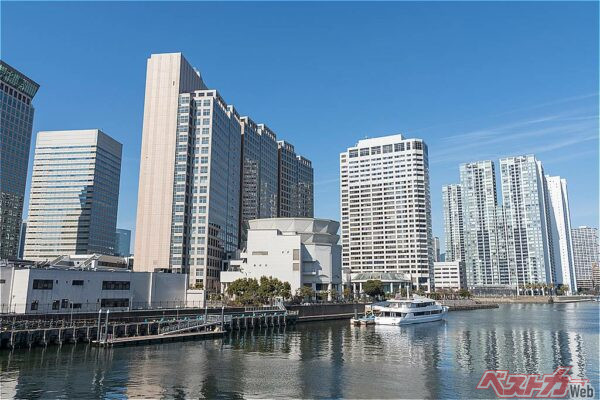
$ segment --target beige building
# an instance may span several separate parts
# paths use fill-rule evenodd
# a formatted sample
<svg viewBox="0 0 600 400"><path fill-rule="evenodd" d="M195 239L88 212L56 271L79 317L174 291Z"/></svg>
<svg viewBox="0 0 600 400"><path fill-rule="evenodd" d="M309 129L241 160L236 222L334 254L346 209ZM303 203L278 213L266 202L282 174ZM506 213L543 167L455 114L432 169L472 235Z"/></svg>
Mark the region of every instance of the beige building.
<svg viewBox="0 0 600 400"><path fill-rule="evenodd" d="M275 134L263 125L254 123L250 118L241 116L233 106L226 103L217 91L206 87L198 72L191 67L181 54L155 54L148 59L135 245L136 262L134 269L138 271L168 270L174 273L189 274L189 285L212 292L220 290L219 279L223 261L235 253L244 237L240 233L248 219L277 216L277 191L279 187L277 143ZM312 211L312 171L309 160L303 159L306 166L301 172L310 181L303 193ZM298 207L294 207L292 216L296 216Z"/></svg>
<svg viewBox="0 0 600 400"><path fill-rule="evenodd" d="M206 88L200 75L186 60L181 53L172 53L168 54L153 54L147 61L147 68L140 168L136 225L136 236L134 250L136 257L136 270L151 271L158 269L168 269L170 265L170 254L174 174L176 139L175 131L177 124L179 94Z"/></svg>

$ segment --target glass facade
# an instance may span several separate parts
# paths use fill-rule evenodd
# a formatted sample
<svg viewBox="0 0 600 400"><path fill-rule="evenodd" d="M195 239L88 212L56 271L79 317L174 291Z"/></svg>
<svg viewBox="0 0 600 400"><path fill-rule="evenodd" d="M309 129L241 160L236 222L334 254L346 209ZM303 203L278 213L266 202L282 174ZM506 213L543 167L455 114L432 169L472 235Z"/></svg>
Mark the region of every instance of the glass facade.
<svg viewBox="0 0 600 400"><path fill-rule="evenodd" d="M314 203L313 189L314 181L312 163L307 159L296 154L293 145L285 141L278 141L279 172L279 178L278 217L305 217L312 218L314 214Z"/></svg>
<svg viewBox="0 0 600 400"><path fill-rule="evenodd" d="M249 220L260 218L271 218L277 216L277 185L278 151L275 133L263 124L257 125L249 117L241 117L242 144L241 195L240 248L246 242L247 224Z"/></svg>
<svg viewBox="0 0 600 400"><path fill-rule="evenodd" d="M122 145L99 130L86 130L82 131L65 131L39 132L37 138L30 194L28 223L25 241L24 258L32 260L51 260L59 256L78 254L101 254L114 255L114 250L119 188Z"/></svg>
<svg viewBox="0 0 600 400"><path fill-rule="evenodd" d="M0 61L0 197L0 259L18 257L24 195L27 175L34 109L31 102L39 87L36 83L5 63Z"/></svg>
<svg viewBox="0 0 600 400"><path fill-rule="evenodd" d="M114 255L122 257L128 257L131 255L130 250L131 234L131 230L121 229L116 229L115 242L115 247Z"/></svg>

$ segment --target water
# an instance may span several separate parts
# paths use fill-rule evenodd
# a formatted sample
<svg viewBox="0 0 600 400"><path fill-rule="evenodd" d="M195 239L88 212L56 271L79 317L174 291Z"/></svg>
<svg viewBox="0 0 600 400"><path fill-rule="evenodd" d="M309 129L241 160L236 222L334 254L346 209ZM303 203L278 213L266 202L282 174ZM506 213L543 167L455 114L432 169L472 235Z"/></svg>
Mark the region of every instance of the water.
<svg viewBox="0 0 600 400"><path fill-rule="evenodd" d="M251 332L234 332L227 339L160 344L148 346L99 349L83 344L0 352L1 398L116 398L133 397L156 398L315 398L493 398L492 391L475 390L476 385L485 369L503 369L523 373L551 373L557 366L572 365L573 376L590 378L598 398L599 386L599 303L555 304L557 305L502 305L500 309L457 312L450 313L447 321L403 327L351 327L347 321L300 324L294 328L272 328Z"/></svg>

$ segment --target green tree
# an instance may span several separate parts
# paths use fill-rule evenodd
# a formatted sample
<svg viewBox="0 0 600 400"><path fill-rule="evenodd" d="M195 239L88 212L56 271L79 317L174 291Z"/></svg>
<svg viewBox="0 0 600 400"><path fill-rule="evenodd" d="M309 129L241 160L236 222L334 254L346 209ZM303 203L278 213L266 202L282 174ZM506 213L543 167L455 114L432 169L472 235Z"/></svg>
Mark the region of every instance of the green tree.
<svg viewBox="0 0 600 400"><path fill-rule="evenodd" d="M381 296L384 294L383 285L383 283L379 280L367 280L363 286L363 291L368 295L373 298Z"/></svg>
<svg viewBox="0 0 600 400"><path fill-rule="evenodd" d="M309 286L302 286L301 288L297 289L296 294L299 297L304 300L312 300L315 294L314 290Z"/></svg>
<svg viewBox="0 0 600 400"><path fill-rule="evenodd" d="M283 284L280 289L279 292L279 296L280 296L284 299L290 299L292 296L291 290L291 286L289 282L283 282Z"/></svg>
<svg viewBox="0 0 600 400"><path fill-rule="evenodd" d="M258 291L259 293L259 284L257 280L252 278L241 278L232 282L227 289L227 294L235 297L235 300L244 305L251 305L259 302Z"/></svg>
<svg viewBox="0 0 600 400"><path fill-rule="evenodd" d="M461 298L469 298L471 297L471 293L467 290L465 289L461 289L458 293Z"/></svg>
<svg viewBox="0 0 600 400"><path fill-rule="evenodd" d="M347 300L352 298L352 292L350 288L349 287L345 287L343 290L343 295L344 299L348 299Z"/></svg>

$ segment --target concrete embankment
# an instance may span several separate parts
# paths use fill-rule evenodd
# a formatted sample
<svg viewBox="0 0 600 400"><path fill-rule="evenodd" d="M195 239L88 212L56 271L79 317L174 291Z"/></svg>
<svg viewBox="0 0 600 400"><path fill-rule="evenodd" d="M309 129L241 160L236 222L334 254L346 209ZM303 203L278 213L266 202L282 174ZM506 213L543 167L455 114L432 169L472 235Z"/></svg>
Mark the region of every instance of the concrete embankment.
<svg viewBox="0 0 600 400"><path fill-rule="evenodd" d="M297 322L302 322L317 321L337 319L343 319L352 318L356 312L360 315L364 314L365 304L359 303L344 303L342 304L323 304L301 305L290 305L285 308L291 311L298 311L298 317Z"/></svg>
<svg viewBox="0 0 600 400"><path fill-rule="evenodd" d="M463 311L485 309L490 309L497 308L500 306L496 303L487 302L485 303L480 303L476 301L468 299L463 299L459 300L440 300L441 304L449 307L449 311Z"/></svg>
<svg viewBox="0 0 600 400"><path fill-rule="evenodd" d="M510 297L475 297L474 300L480 303L504 303L527 304L537 304L560 303L565 303L582 302L593 301L594 296L520 296Z"/></svg>
<svg viewBox="0 0 600 400"><path fill-rule="evenodd" d="M551 303L551 297L545 296L521 296L517 297L474 297L473 300L482 303L516 303L539 304L544 304Z"/></svg>
<svg viewBox="0 0 600 400"><path fill-rule="evenodd" d="M352 318L355 314L355 310L358 315L363 315L365 310L365 304L362 303L358 304L346 303L344 304L325 304L303 305L290 305L286 307L289 310L298 311L298 323L303 322L318 321L338 319L347 319ZM465 300L444 300L439 302L449 307L449 311L461 311L499 308L498 304L494 303L479 303L472 300L463 299Z"/></svg>

